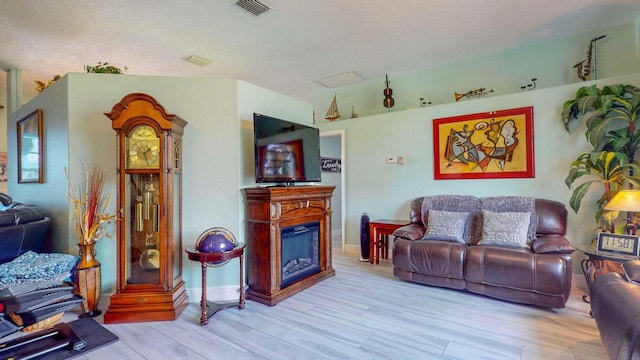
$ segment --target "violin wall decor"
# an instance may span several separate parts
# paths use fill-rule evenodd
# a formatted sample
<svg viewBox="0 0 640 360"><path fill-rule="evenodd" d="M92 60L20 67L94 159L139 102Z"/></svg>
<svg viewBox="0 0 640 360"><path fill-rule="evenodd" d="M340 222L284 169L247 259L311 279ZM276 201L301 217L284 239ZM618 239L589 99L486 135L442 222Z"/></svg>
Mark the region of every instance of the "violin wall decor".
<svg viewBox="0 0 640 360"><path fill-rule="evenodd" d="M383 92L383 94L385 97L383 101L383 106L389 109L393 107L395 103L394 99L392 97L393 91L390 87L389 89L389 84L388 75L385 75L386 79L386 87Z"/></svg>

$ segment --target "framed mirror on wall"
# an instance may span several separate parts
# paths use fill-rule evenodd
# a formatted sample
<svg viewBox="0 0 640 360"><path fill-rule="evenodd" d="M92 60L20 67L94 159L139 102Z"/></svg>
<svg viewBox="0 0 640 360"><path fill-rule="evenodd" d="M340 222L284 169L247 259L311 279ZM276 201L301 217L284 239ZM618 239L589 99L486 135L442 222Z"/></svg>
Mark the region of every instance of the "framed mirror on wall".
<svg viewBox="0 0 640 360"><path fill-rule="evenodd" d="M17 143L18 149L17 153L18 177L18 183L43 183L43 152L42 111L41 109L37 109L17 122Z"/></svg>

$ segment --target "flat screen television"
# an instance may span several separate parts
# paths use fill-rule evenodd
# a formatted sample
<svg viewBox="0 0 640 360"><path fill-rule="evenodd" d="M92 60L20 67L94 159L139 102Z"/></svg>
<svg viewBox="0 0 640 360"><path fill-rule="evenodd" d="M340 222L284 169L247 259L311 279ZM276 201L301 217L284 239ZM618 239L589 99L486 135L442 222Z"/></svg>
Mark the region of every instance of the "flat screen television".
<svg viewBox="0 0 640 360"><path fill-rule="evenodd" d="M319 130L313 127L261 114L254 113L254 139L255 161L255 177L256 183L276 183L280 185L293 185L300 182L321 182L320 163Z"/></svg>

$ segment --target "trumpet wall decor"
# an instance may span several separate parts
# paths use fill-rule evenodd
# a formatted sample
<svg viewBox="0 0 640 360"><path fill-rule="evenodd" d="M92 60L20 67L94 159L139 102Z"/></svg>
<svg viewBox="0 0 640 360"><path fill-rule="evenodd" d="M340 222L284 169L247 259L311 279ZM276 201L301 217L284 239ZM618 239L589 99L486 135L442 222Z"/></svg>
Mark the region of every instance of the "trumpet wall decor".
<svg viewBox="0 0 640 360"><path fill-rule="evenodd" d="M485 88L479 88L477 89L471 90L465 93L454 93L455 100L456 102L463 98L476 98L484 96L488 94L489 93L493 92L493 89L488 90Z"/></svg>

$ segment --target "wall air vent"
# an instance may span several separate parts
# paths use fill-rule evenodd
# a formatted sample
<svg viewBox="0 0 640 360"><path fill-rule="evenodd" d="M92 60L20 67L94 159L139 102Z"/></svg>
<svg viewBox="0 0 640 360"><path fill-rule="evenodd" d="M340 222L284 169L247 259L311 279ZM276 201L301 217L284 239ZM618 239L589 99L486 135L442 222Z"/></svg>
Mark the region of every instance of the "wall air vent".
<svg viewBox="0 0 640 360"><path fill-rule="evenodd" d="M272 9L268 5L260 1L256 0L237 0L236 4L247 11L256 16L260 15L267 11Z"/></svg>

